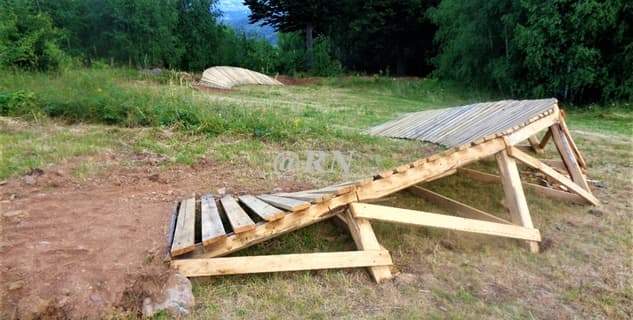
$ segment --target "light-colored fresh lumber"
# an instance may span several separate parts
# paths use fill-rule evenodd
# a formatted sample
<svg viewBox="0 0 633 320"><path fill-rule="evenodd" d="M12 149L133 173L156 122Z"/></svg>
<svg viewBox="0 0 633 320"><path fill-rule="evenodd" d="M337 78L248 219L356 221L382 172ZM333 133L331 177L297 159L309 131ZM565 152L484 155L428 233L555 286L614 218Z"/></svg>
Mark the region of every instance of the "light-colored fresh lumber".
<svg viewBox="0 0 633 320"><path fill-rule="evenodd" d="M234 233L241 233L249 231L255 229L255 224L250 218L246 212L242 209L234 198L229 195L225 195L220 201L223 207L230 224L231 224Z"/></svg>
<svg viewBox="0 0 633 320"><path fill-rule="evenodd" d="M480 219L493 222L510 224L510 222L506 220L491 214L465 204L419 186L413 186L407 189L410 192L423 198L428 201L445 208L463 217L476 219Z"/></svg>
<svg viewBox="0 0 633 320"><path fill-rule="evenodd" d="M410 169L405 172L395 174L389 177L377 180L367 186L359 187L356 193L361 201L363 200L379 198L420 183L429 181L448 172L453 173L456 168L478 160L495 153L505 148L505 144L502 138L497 138L466 149L456 151L447 155L425 163L424 164Z"/></svg>
<svg viewBox="0 0 633 320"><path fill-rule="evenodd" d="M277 193L273 195L277 196L287 198L295 199L309 202L316 203L322 202L331 199L336 195L333 193L318 193L296 192L292 193Z"/></svg>
<svg viewBox="0 0 633 320"><path fill-rule="evenodd" d="M496 155L505 196L504 203L510 213L512 222L517 225L530 229L533 229L533 225L526 200L515 159L511 158L505 150L501 150ZM539 250L538 243L532 241L528 242L529 250L536 254Z"/></svg>
<svg viewBox="0 0 633 320"><path fill-rule="evenodd" d="M541 195L555 199L579 204L583 204L587 202L577 194L554 189L536 184L526 182L522 182L523 186ZM457 172L466 176L484 183L500 183L502 178L497 175L491 174L471 169L461 168Z"/></svg>
<svg viewBox="0 0 633 320"><path fill-rule="evenodd" d="M552 113L538 120L533 122L518 130L508 135L507 137L509 144L514 145L526 140L531 136L559 122L560 116L559 110L557 105Z"/></svg>
<svg viewBox="0 0 633 320"><path fill-rule="evenodd" d="M577 184L587 191L591 191L588 184L577 161L573 151L570 146L567 139L561 129L559 125L555 125L551 127L552 134L552 138L570 175L572 180Z"/></svg>
<svg viewBox="0 0 633 320"><path fill-rule="evenodd" d="M360 218L412 225L433 227L468 232L498 236L535 241L541 241L540 232L536 229L514 225L491 222L452 216L398 208L362 203L351 203L350 208L354 218Z"/></svg>
<svg viewBox="0 0 633 320"><path fill-rule="evenodd" d="M211 194L206 194L201 197L201 240L204 245L208 245L225 237L226 237L226 232L222 223L215 200Z"/></svg>
<svg viewBox="0 0 633 320"><path fill-rule="evenodd" d="M172 243L170 252L172 256L181 255L193 251L195 247L194 243L195 239L195 214L196 202L194 197L181 202L176 223L176 228L174 232L174 238Z"/></svg>
<svg viewBox="0 0 633 320"><path fill-rule="evenodd" d="M575 142L571 135L571 134L566 124L564 116L561 116L561 120L559 124L561 129L565 136L576 157L576 159L581 168L586 169L587 169L587 164L585 160Z"/></svg>
<svg viewBox="0 0 633 320"><path fill-rule="evenodd" d="M548 129L544 135L540 142L539 147L544 150L544 149L551 138L551 130Z"/></svg>
<svg viewBox="0 0 633 320"><path fill-rule="evenodd" d="M338 215L345 222L356 245L359 250L380 250L382 248L377 239L369 221L365 219L352 217L350 211L346 210L347 211ZM378 283L393 277L389 267L387 266L378 266L374 267L370 267L369 271L373 279Z"/></svg>
<svg viewBox="0 0 633 320"><path fill-rule="evenodd" d="M274 221L280 219L284 217L285 213L284 211L275 207L271 206L265 202L251 195L243 195L238 197L239 201L252 210L256 214L263 219L267 221Z"/></svg>
<svg viewBox="0 0 633 320"><path fill-rule="evenodd" d="M524 163L540 171L544 174L566 187L586 200L590 203L595 205L599 205L599 200L589 192L571 180L545 164L538 160L511 146L508 150L511 156Z"/></svg>
<svg viewBox="0 0 633 320"><path fill-rule="evenodd" d="M538 138L534 135L530 137L529 136L528 141L533 151L540 154L544 153L544 151L540 146L540 144Z"/></svg>
<svg viewBox="0 0 633 320"><path fill-rule="evenodd" d="M293 199L289 198L281 197L273 195L259 195L258 198L276 207L290 211L294 212L306 209L310 206L310 203L302 200Z"/></svg>
<svg viewBox="0 0 633 320"><path fill-rule="evenodd" d="M199 259L184 259L174 260L170 263L174 268L187 277L209 276L224 275L294 271L364 267L375 266L388 266L393 264L389 253L385 250L365 250L361 251L352 251L336 252L258 256L223 257Z"/></svg>

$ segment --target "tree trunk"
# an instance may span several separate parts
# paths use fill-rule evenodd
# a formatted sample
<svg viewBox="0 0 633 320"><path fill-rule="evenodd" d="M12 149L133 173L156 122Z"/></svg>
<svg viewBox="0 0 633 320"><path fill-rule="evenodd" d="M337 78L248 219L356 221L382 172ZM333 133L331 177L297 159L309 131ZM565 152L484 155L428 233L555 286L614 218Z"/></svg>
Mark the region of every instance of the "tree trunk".
<svg viewBox="0 0 633 320"><path fill-rule="evenodd" d="M313 36L313 26L311 23L307 23L309 24L306 24L305 35L306 57L306 69L309 70L313 65L313 47L314 43Z"/></svg>

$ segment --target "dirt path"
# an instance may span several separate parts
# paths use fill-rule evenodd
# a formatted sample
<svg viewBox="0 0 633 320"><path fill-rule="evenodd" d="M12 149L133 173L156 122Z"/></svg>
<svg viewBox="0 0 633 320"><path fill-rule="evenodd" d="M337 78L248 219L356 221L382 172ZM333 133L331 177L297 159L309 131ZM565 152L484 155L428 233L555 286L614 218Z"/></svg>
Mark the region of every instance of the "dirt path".
<svg viewBox="0 0 633 320"><path fill-rule="evenodd" d="M96 318L112 312L113 307L125 312L136 313L143 298L157 291L169 272L163 261L167 225L174 201L194 192L209 192L225 186L222 181L231 181L231 172L206 161L194 166L160 171L151 165L135 166L134 170L113 167L100 177L81 183L65 174L67 167L44 171L36 170L30 175L10 180L0 187L1 213L0 271L2 300L0 318ZM230 192L244 191L228 188ZM256 185L249 191L258 191Z"/></svg>

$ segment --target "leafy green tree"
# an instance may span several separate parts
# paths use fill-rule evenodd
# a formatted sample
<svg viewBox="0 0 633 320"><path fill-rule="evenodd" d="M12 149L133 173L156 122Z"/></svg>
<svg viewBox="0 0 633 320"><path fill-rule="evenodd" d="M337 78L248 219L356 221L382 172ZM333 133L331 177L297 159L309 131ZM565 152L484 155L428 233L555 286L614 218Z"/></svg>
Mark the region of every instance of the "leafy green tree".
<svg viewBox="0 0 633 320"><path fill-rule="evenodd" d="M428 14L439 27L436 37L440 52L435 59L436 75L499 90L506 94L529 97L555 96L568 101L585 102L609 99L632 99L631 90L626 88L632 77L623 70L631 70L631 5L620 0L603 1L597 0L562 0L545 2L534 0L498 0L492 1L474 0L470 1L444 0Z"/></svg>
<svg viewBox="0 0 633 320"><path fill-rule="evenodd" d="M67 58L63 51L59 47L59 43L62 38L61 32L53 26L51 19L46 13L40 12L29 2L17 0L0 2L0 65L7 67L16 67L26 69L45 71L57 69L64 64Z"/></svg>
<svg viewBox="0 0 633 320"><path fill-rule="evenodd" d="M336 1L321 0L303 1L275 0L244 0L244 3L250 8L251 12L248 20L252 23L263 22L264 25L269 25L282 32L290 32L303 31L305 36L306 58L306 67L310 68L313 61L313 57L314 37L322 32L330 20L335 14L337 10Z"/></svg>

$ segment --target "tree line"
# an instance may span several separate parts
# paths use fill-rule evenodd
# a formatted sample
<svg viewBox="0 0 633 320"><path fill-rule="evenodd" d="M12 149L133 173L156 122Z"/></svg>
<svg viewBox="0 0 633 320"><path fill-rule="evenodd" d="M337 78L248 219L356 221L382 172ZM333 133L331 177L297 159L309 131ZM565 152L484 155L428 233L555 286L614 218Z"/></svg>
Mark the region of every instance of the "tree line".
<svg viewBox="0 0 633 320"><path fill-rule="evenodd" d="M261 39L237 32L220 24L216 0L60 0L54 1L0 0L0 65L37 70L57 69L69 61L90 64L96 61L142 67L156 66L199 71L213 65L236 65L268 73L309 74L326 76L346 72L370 74L430 76L457 81L477 88L495 91L506 96L521 97L539 97L552 96L575 103L633 99L633 4L624 0L565 0L549 1L527 0L342 0L336 1L244 0L251 11L250 22L269 24L280 32L278 45L273 45Z"/></svg>

